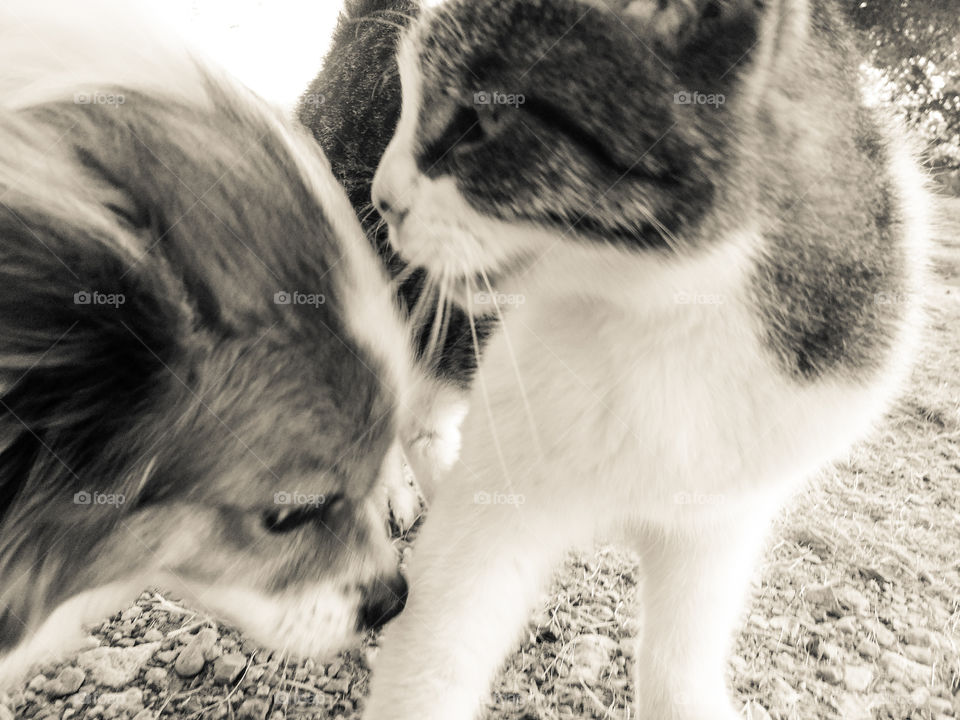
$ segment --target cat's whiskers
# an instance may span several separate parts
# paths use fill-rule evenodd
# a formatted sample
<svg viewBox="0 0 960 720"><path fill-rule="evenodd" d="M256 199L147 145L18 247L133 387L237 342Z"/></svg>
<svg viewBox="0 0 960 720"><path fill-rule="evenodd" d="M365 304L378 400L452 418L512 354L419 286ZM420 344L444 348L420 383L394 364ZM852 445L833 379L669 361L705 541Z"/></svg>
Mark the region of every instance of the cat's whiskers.
<svg viewBox="0 0 960 720"><path fill-rule="evenodd" d="M546 465L546 458L534 418L534 414L530 404L512 343L501 311L495 294L486 271L481 266L479 273L484 282L487 292L492 303L498 320L499 328L504 340L517 383L521 399L523 403L531 434L541 463Z"/></svg>
<svg viewBox="0 0 960 720"><path fill-rule="evenodd" d="M467 315L477 367L475 381L480 389L483 399L491 435L503 474L503 478L510 492L514 493L514 487L498 435L487 388L480 366L481 356L474 317L473 299L473 285L468 277L465 284L467 307ZM520 510L520 503L513 506Z"/></svg>

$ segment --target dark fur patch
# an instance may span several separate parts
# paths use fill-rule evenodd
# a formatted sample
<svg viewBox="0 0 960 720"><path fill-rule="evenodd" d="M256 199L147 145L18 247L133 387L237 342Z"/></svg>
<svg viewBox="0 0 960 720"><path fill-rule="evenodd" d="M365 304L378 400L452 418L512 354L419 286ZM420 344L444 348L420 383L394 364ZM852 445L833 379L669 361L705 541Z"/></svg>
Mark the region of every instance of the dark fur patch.
<svg viewBox="0 0 960 720"><path fill-rule="evenodd" d="M754 168L760 204L773 220L764 233L766 251L752 285L766 327L767 341L784 369L796 379L809 380L834 372L863 377L878 369L887 356L897 324L903 316L906 260L902 240L905 231L900 203L889 166L890 152L871 112L861 106L855 60L842 21L827 3L814 1L810 50L791 65L791 70L774 90L782 106L765 112L791 115L789 123L769 115L758 150L762 162Z"/></svg>
<svg viewBox="0 0 960 720"><path fill-rule="evenodd" d="M452 175L466 200L481 212L509 222L528 221L634 247L667 248L678 235L692 240L734 155L736 138L730 125L734 111L724 104L707 106L683 102L686 93L729 97L756 41L757 14L750 8L698 21L685 31L685 41L675 49L664 48L644 37L617 13L572 0L489 0L444 4L423 32L421 60L423 82L419 129L420 167L428 176ZM464 108L473 115L476 132L448 132L451 123L464 126Z"/></svg>
<svg viewBox="0 0 960 720"><path fill-rule="evenodd" d="M361 2L348 2L341 16L322 70L301 97L297 110L298 118L311 132L329 158L334 174L343 185L372 242L394 278L406 269L406 263L391 249L386 228L371 202L371 185L379 162L395 130L400 115L401 91L395 56L397 43L401 32L419 12L417 4L409 0L368 0ZM461 386L467 385L477 365L467 315L457 308L450 308L446 334L436 357L431 360L438 376ZM399 288L399 300L408 311L421 299L426 279L422 271L417 271ZM437 317L437 307L425 314L423 325L416 329L416 343L422 356L429 341L431 328ZM476 325L482 343L492 329L493 321L481 320Z"/></svg>

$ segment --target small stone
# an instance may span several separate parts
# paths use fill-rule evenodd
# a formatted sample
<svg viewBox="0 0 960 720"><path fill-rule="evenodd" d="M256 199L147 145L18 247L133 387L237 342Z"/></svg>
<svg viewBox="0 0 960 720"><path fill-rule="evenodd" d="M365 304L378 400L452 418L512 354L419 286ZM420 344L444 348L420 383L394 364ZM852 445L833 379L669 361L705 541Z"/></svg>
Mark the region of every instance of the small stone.
<svg viewBox="0 0 960 720"><path fill-rule="evenodd" d="M343 666L343 662L339 660L335 660L327 667L326 674L329 677L336 677L340 672Z"/></svg>
<svg viewBox="0 0 960 720"><path fill-rule="evenodd" d="M814 584L806 587L803 594L806 601L812 604L830 607L834 607L839 603L833 586L825 584Z"/></svg>
<svg viewBox="0 0 960 720"><path fill-rule="evenodd" d="M78 692L66 698L66 705L77 710L84 705L88 696L88 692Z"/></svg>
<svg viewBox="0 0 960 720"><path fill-rule="evenodd" d="M572 653L571 662L579 678L589 685L597 684L603 671L610 666L611 658L617 649L618 643L608 636L597 634L586 634L578 637Z"/></svg>
<svg viewBox="0 0 960 720"><path fill-rule="evenodd" d="M933 655L932 650L928 647L924 647L913 645L908 645L903 648L903 654L912 660L927 665L933 664Z"/></svg>
<svg viewBox="0 0 960 720"><path fill-rule="evenodd" d="M346 678L329 678L323 686L324 690L331 693L346 695L350 692L350 681Z"/></svg>
<svg viewBox="0 0 960 720"><path fill-rule="evenodd" d="M879 662L890 677L907 685L914 685L928 681L930 676L931 668L913 661L891 651L884 651Z"/></svg>
<svg viewBox="0 0 960 720"><path fill-rule="evenodd" d="M164 664L169 664L175 661L179 654L178 650L173 649L167 650L156 653L156 659L160 662Z"/></svg>
<svg viewBox="0 0 960 720"><path fill-rule="evenodd" d="M202 650L197 644L191 642L181 650L177 658L174 668L175 672L180 676L184 678L191 678L195 676L202 670L205 663Z"/></svg>
<svg viewBox="0 0 960 720"><path fill-rule="evenodd" d="M159 644L151 643L128 648L99 647L81 653L77 659L78 665L86 671L89 679L94 683L113 688L122 688L132 684L142 668L158 648Z"/></svg>
<svg viewBox="0 0 960 720"><path fill-rule="evenodd" d="M768 621L769 627L782 635L783 639L787 639L792 638L797 635L800 629L800 623L796 618L789 616L775 616Z"/></svg>
<svg viewBox="0 0 960 720"><path fill-rule="evenodd" d="M940 714L949 715L953 713L953 703L946 699L941 697L934 696L929 698L928 703L931 710Z"/></svg>
<svg viewBox="0 0 960 720"><path fill-rule="evenodd" d="M139 618L142 615L143 611L141 607L135 605L123 611L121 615L121 621L126 622L132 622Z"/></svg>
<svg viewBox="0 0 960 720"><path fill-rule="evenodd" d="M35 692L40 692L44 688L48 681L48 679L43 674L38 674L32 678L28 684L29 689Z"/></svg>
<svg viewBox="0 0 960 720"><path fill-rule="evenodd" d="M143 709L143 698L142 691L138 688L132 687L122 692L114 693L104 693L99 696L99 704L104 707L103 716L108 719L117 717L123 714L134 715Z"/></svg>
<svg viewBox="0 0 960 720"><path fill-rule="evenodd" d="M918 687L910 693L910 701L914 707L920 708L926 705L930 698L930 691L924 687Z"/></svg>
<svg viewBox="0 0 960 720"><path fill-rule="evenodd" d="M838 703L838 716L844 720L873 720L874 716L871 710L867 707L862 699L854 695L848 694L843 694Z"/></svg>
<svg viewBox="0 0 960 720"><path fill-rule="evenodd" d="M157 667L151 667L146 670L144 678L148 686L161 691L166 689L169 683L169 676L166 669Z"/></svg>
<svg viewBox="0 0 960 720"><path fill-rule="evenodd" d="M156 716L154 712L148 709L142 710L133 717L133 720L155 720Z"/></svg>
<svg viewBox="0 0 960 720"><path fill-rule="evenodd" d="M854 616L849 615L841 618L835 623L835 628L840 632L844 634L856 634L858 622Z"/></svg>
<svg viewBox="0 0 960 720"><path fill-rule="evenodd" d="M163 640L164 636L162 632L155 628L149 628L143 635L143 640L147 642L158 642Z"/></svg>
<svg viewBox="0 0 960 720"><path fill-rule="evenodd" d="M231 653L217 658L214 664L213 671L213 678L214 682L226 684L231 684L235 682L246 665L247 660L245 656L239 653Z"/></svg>
<svg viewBox="0 0 960 720"><path fill-rule="evenodd" d="M878 644L868 638L864 638L857 646L857 651L865 658L874 660L878 658L880 655L881 650Z"/></svg>
<svg viewBox="0 0 960 720"><path fill-rule="evenodd" d="M864 621L864 627L875 636L878 645L883 648L890 648L896 641L896 636L880 622L872 620Z"/></svg>
<svg viewBox="0 0 960 720"><path fill-rule="evenodd" d="M873 679L873 672L868 666L847 665L844 671L844 682L847 688L851 691L861 693L865 692L870 685Z"/></svg>
<svg viewBox="0 0 960 720"><path fill-rule="evenodd" d="M247 698L240 706L236 713L237 720L264 720L269 709L269 702L262 698Z"/></svg>
<svg viewBox="0 0 960 720"><path fill-rule="evenodd" d="M865 595L855 588L850 586L843 586L838 593L838 599L843 606L853 611L862 616L868 614L870 610L870 601Z"/></svg>
<svg viewBox="0 0 960 720"><path fill-rule="evenodd" d="M135 639L131 637L123 637L116 641L116 645L120 647L131 647L137 644L136 643Z"/></svg>
<svg viewBox="0 0 960 720"><path fill-rule="evenodd" d="M843 678L843 674L839 668L834 666L826 666L818 670L817 676L822 680L831 684L836 685L840 683Z"/></svg>
<svg viewBox="0 0 960 720"><path fill-rule="evenodd" d="M912 628L907 629L902 636L905 643L909 645L913 645L925 647L929 647L931 644L931 634L928 630L921 628Z"/></svg>
<svg viewBox="0 0 960 720"><path fill-rule="evenodd" d="M47 683L45 689L48 694L54 697L62 697L76 693L83 684L86 676L84 671L74 666L69 666L62 669L55 678Z"/></svg>

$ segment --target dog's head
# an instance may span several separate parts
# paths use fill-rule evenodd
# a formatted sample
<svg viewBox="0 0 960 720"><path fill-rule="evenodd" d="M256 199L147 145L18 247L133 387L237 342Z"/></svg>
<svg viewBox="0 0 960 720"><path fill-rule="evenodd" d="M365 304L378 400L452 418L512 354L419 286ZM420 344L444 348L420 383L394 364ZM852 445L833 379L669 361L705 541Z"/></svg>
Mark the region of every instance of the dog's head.
<svg viewBox="0 0 960 720"><path fill-rule="evenodd" d="M232 619L259 640L301 653L325 653L399 610L406 592L373 490L394 434L394 410L406 376L405 345L384 278L346 199L315 144L250 94L183 57L173 79L109 84L102 73L79 81L74 70L37 84L0 82L0 655L30 639L59 606L94 614L149 582L175 584L191 600Z"/></svg>

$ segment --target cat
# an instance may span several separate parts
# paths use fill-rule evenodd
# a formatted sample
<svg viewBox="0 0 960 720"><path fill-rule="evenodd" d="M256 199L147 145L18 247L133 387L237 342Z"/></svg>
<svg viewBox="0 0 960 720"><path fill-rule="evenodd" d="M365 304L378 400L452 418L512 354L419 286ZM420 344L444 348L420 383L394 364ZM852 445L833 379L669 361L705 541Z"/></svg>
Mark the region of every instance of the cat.
<svg viewBox="0 0 960 720"><path fill-rule="evenodd" d="M412 554L409 604L385 632L364 715L367 720L467 720L475 716L551 572L569 549L613 537L639 552L645 577L640 597L644 621L636 655L636 718L680 720L739 718L723 679L727 654L755 561L774 515L804 480L870 431L905 383L921 335L926 237L925 182L894 125L861 99L856 56L845 20L829 0L448 0L409 12L409 3L350 3L369 25L397 26L401 114L372 181L372 201L389 226L389 244L413 267L423 268L471 320L498 318L471 385L460 456L439 486ZM384 121L351 111L348 122Z"/></svg>

